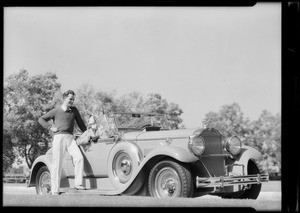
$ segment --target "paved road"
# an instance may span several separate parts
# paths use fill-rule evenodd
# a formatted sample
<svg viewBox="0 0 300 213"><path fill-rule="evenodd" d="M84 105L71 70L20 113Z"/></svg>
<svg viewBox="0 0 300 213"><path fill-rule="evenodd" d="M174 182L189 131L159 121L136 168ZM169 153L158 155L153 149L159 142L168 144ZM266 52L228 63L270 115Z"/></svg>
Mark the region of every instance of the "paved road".
<svg viewBox="0 0 300 213"><path fill-rule="evenodd" d="M74 194L65 194L58 196L40 196L35 194L35 188L32 187L28 188L23 184L3 184L3 206L45 206L90 207L206 207L210 208L213 207L250 207L260 211L281 211L281 181L274 181L263 184L262 191L257 200L247 200L223 199L219 197L207 195L197 198L184 198L168 199L133 196L104 196L92 194L86 195L80 193Z"/></svg>

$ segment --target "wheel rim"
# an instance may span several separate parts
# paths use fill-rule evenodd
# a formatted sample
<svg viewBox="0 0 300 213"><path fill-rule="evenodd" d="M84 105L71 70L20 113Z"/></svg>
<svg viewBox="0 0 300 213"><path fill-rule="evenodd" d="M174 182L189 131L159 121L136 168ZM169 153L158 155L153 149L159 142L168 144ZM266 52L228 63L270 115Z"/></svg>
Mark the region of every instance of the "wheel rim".
<svg viewBox="0 0 300 213"><path fill-rule="evenodd" d="M160 197L179 197L181 190L181 184L179 176L177 172L172 168L162 168L157 174L155 178L154 183L155 191L159 198Z"/></svg>
<svg viewBox="0 0 300 213"><path fill-rule="evenodd" d="M39 190L42 195L50 194L51 190L51 177L49 172L45 172L43 173L42 173L39 179Z"/></svg>
<svg viewBox="0 0 300 213"><path fill-rule="evenodd" d="M132 172L132 160L128 154L126 152L120 151L115 157L113 161L113 172L114 176L119 182L124 183L128 182L129 178L130 179Z"/></svg>

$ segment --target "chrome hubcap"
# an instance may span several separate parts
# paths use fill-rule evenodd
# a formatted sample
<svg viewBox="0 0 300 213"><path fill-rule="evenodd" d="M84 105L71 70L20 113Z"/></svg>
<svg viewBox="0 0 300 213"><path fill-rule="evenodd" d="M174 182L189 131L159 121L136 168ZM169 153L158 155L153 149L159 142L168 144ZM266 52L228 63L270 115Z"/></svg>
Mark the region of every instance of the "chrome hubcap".
<svg viewBox="0 0 300 213"><path fill-rule="evenodd" d="M172 168L162 168L157 174L155 178L155 183L154 181L155 189L156 193L158 197L179 197L180 193L181 185L180 179L176 171Z"/></svg>
<svg viewBox="0 0 300 213"><path fill-rule="evenodd" d="M131 163L128 159L124 159L121 163L121 171L126 175L130 173L131 171Z"/></svg>
<svg viewBox="0 0 300 213"><path fill-rule="evenodd" d="M167 180L161 185L162 189L167 191L169 196L173 195L176 189L176 184L174 180L173 179L169 179Z"/></svg>
<svg viewBox="0 0 300 213"><path fill-rule="evenodd" d="M120 151L115 157L113 163L113 172L114 176L118 181L122 183L126 183L130 178L132 174L132 160L128 154L126 152Z"/></svg>

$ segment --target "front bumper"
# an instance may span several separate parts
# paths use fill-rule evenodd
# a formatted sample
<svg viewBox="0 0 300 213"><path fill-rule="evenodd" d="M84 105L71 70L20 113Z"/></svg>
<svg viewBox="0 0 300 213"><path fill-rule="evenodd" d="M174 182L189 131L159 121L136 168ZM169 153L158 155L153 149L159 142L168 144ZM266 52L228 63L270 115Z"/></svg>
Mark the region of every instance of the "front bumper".
<svg viewBox="0 0 300 213"><path fill-rule="evenodd" d="M197 188L214 187L220 187L238 185L261 184L259 183L264 182L270 181L269 180L269 175L267 174L258 174L254 175L250 175L234 176L230 176L210 177L196 177L196 186Z"/></svg>

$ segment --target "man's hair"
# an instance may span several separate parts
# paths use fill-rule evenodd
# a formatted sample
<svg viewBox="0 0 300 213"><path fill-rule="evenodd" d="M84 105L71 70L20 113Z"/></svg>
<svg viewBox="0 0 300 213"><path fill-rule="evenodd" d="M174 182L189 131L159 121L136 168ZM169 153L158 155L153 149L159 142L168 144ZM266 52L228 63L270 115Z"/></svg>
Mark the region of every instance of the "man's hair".
<svg viewBox="0 0 300 213"><path fill-rule="evenodd" d="M74 95L75 97L75 95L74 91L70 90L67 90L67 91L63 93L63 99L64 99L70 94Z"/></svg>

